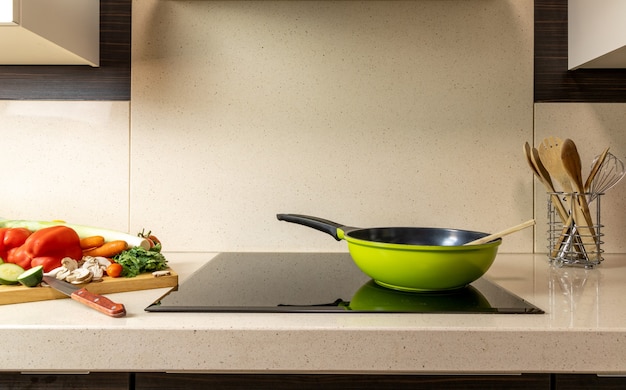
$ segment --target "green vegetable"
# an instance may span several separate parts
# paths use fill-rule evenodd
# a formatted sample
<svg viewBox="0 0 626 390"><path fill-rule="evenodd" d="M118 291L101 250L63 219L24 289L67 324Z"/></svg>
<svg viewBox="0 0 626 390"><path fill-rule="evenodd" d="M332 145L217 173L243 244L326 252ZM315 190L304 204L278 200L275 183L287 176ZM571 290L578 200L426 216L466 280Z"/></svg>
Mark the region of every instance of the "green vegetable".
<svg viewBox="0 0 626 390"><path fill-rule="evenodd" d="M43 265L32 267L32 268L24 272L17 277L17 281L23 285L27 287L34 287L38 285L42 282L44 272L43 269Z"/></svg>
<svg viewBox="0 0 626 390"><path fill-rule="evenodd" d="M113 258L115 262L119 263L123 267L122 276L127 277L134 277L142 273L156 271L165 269L168 267L166 258L164 256L161 252L161 245L157 243L154 247L148 250L142 247L137 246L122 252Z"/></svg>
<svg viewBox="0 0 626 390"><path fill-rule="evenodd" d="M0 265L0 284L8 285L17 284L18 282L18 276L24 272L23 268L16 264L10 263L4 263Z"/></svg>

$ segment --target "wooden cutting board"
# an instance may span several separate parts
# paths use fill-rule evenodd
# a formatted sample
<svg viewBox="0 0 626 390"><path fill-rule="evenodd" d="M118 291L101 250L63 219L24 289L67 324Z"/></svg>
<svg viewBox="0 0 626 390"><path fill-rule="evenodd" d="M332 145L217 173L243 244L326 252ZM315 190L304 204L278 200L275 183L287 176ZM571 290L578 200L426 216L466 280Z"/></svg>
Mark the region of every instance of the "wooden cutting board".
<svg viewBox="0 0 626 390"><path fill-rule="evenodd" d="M87 284L81 285L91 292L99 294L104 294L169 287L174 287L178 285L178 275L169 267L170 275L156 277L149 273L141 274L133 278L124 278L126 277L112 278L105 276L101 282L92 282ZM27 287L20 285L0 285L0 305L29 302L66 298L70 297L49 287Z"/></svg>

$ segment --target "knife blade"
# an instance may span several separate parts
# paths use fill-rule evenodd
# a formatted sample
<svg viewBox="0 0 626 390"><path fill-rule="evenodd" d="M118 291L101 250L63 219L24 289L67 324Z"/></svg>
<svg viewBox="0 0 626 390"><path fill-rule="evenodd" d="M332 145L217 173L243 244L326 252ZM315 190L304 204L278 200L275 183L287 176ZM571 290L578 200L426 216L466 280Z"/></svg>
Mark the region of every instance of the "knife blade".
<svg viewBox="0 0 626 390"><path fill-rule="evenodd" d="M83 287L82 288L61 280L59 280L51 276L44 276L43 281L51 287L60 292L68 296L74 300L81 303L102 313L112 317L122 317L126 315L124 304L114 302L104 296L92 293Z"/></svg>

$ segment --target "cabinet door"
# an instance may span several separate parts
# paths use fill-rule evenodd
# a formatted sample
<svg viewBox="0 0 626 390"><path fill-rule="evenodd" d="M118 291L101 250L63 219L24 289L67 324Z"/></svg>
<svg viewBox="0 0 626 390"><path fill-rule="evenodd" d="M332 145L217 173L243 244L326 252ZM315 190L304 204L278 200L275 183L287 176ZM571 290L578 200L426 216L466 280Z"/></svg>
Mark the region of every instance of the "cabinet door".
<svg viewBox="0 0 626 390"><path fill-rule="evenodd" d="M39 65L35 66L13 65L0 65L0 100L99 100L130 101L131 65L131 28L132 0L100 0L100 67L94 68L87 65Z"/></svg>
<svg viewBox="0 0 626 390"><path fill-rule="evenodd" d="M69 389L94 390L129 390L131 381L130 380L131 374L127 373L101 373L79 374L25 374L8 372L6 373L0 372L0 389L15 390L65 390Z"/></svg>
<svg viewBox="0 0 626 390"><path fill-rule="evenodd" d="M135 378L135 390L155 390L160 389L177 390L188 389L227 390L240 389L273 390L293 389L304 390L314 389L335 390L370 389L380 390L451 389L462 389L466 390L477 389L526 389L550 390L550 374L508 375L368 375L302 375L250 374L246 375L226 374L175 374L153 373L136 373Z"/></svg>
<svg viewBox="0 0 626 390"><path fill-rule="evenodd" d="M556 374L554 381L556 390L580 390L584 389L595 390L626 389L626 377L602 377L592 374Z"/></svg>

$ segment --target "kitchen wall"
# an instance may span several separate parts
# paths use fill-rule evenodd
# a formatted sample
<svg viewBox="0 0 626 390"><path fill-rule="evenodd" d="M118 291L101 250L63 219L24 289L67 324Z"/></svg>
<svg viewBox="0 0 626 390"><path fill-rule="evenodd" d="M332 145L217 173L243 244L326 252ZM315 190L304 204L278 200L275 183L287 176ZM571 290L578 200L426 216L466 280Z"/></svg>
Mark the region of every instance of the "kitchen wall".
<svg viewBox="0 0 626 390"><path fill-rule="evenodd" d="M501 252L544 251L545 199L525 162L521 146L550 134L573 138L588 161L607 144L623 158L626 142L619 125L626 123L622 105L562 104L533 104L533 0L358 1L212 1L136 0L133 4L133 49L131 102L70 102L0 101L0 129L4 135L4 160L1 216L9 218L58 219L128 231L153 229L171 251L344 251L347 245L312 229L277 221L274 214L288 212L316 215L354 226L437 226L496 231L537 216L539 227L508 236L502 245ZM626 230L621 213L624 207L618 186L603 202L607 252L626 252L626 245L618 239Z"/></svg>

